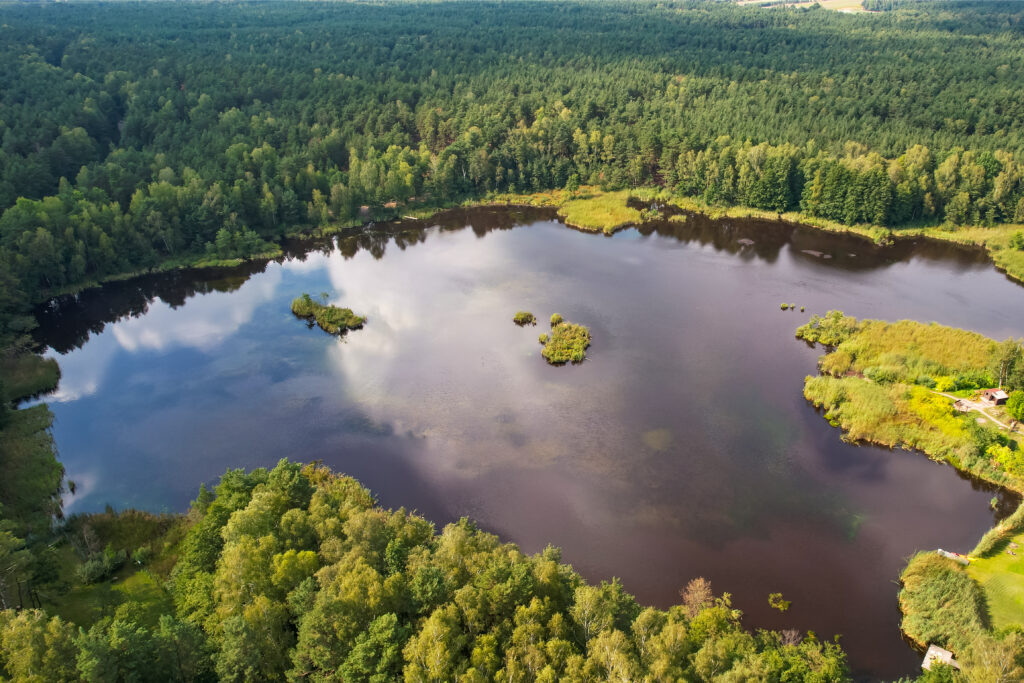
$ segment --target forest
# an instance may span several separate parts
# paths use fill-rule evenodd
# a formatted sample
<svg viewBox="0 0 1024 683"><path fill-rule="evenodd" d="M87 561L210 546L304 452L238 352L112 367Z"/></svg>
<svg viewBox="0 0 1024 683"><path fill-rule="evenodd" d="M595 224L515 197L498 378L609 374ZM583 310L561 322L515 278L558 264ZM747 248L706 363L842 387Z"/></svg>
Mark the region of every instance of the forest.
<svg viewBox="0 0 1024 683"><path fill-rule="evenodd" d="M781 212L789 210L844 223L983 225L1024 221L1024 107L1018 95L1024 85L1023 8L1014 2L915 3L890 11L853 16L811 8L753 8L713 2L621 3L523 2L506 3L209 3L15 4L0 6L0 282L3 337L9 340L24 332L26 303L118 275L169 266L266 254L283 235L399 213L408 204L443 206L495 192L528 192L590 183L608 190L656 184L719 206L738 204Z"/></svg>
<svg viewBox="0 0 1024 683"><path fill-rule="evenodd" d="M168 680L328 680L379 681L580 680L843 680L848 672L840 645L807 634L746 631L728 599L700 581L682 589L681 604L666 610L642 608L615 582L589 586L551 549L532 557L463 521L439 532L413 513L382 510L359 484L318 467L283 462L271 471L229 471L212 493L204 488L186 516L101 516L60 521L64 473L55 457L46 406L16 410L17 403L55 385L60 370L32 355L33 307L57 294L151 270L278 256L282 239L496 196L591 187L607 193L654 187L720 207L740 206L887 229L983 230L1024 221L1024 10L1018 2L911 2L867 0L868 13L848 15L813 7L750 7L696 0L579 2L465 2L0 3L0 363L0 601L21 611L0 611L0 676L21 680ZM94 586L114 572L142 568L167 599L105 603L103 618L84 626L40 610L39 587Z"/></svg>
<svg viewBox="0 0 1024 683"><path fill-rule="evenodd" d="M273 470L228 471L212 492L202 488L187 517L168 524L157 516L127 515L128 522L144 532L144 546L132 550L133 563L148 565L172 548L177 557L167 581L173 609L159 603L127 599L86 629L38 610L0 611L0 671L16 680L63 681L395 681L516 681L759 680L841 681L848 673L839 645L797 632L745 631L727 593L715 596L709 583L696 578L682 591L680 604L667 610L642 607L615 581L588 586L552 546L530 557L464 519L437 532L429 521L403 510L382 510L359 483L323 468L281 461ZM105 542L102 517L69 525L70 543ZM96 565L124 563L127 552L109 543L94 553Z"/></svg>

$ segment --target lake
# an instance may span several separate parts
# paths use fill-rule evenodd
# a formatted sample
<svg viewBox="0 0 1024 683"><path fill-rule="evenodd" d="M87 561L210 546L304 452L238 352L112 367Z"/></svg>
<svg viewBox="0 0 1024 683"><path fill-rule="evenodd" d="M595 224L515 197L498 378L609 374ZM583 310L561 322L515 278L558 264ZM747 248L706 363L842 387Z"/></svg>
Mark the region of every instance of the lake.
<svg viewBox="0 0 1024 683"><path fill-rule="evenodd" d="M290 243L279 262L144 276L56 300L40 309L37 339L60 363L64 377L50 401L59 455L78 491L65 500L67 513L119 508L183 511L199 489L229 468L271 466L280 458L321 461L362 481L385 506L413 508L440 525L465 515L531 553L553 544L591 582L616 577L642 602L667 607L691 578L704 575L718 592L729 591L749 626L812 630L825 639L839 633L857 673L890 678L916 672L921 658L900 640L896 582L907 557L917 549L967 550L1015 501L917 453L850 445L802 398L802 384L823 352L795 339L794 330L812 314L836 308L858 317L909 318L968 328L999 339L1024 335L1024 290L996 271L980 251L907 241L884 250L857 238L767 221L691 217L606 236L574 231L541 210L476 209L450 212L424 223L400 222L329 240ZM552 367L543 361L537 339L553 312L590 327L594 341L583 364ZM289 303L305 291L369 317L365 328L337 339L291 315ZM767 595L779 590L793 605L785 614L769 608ZM537 314L538 326L519 328L511 319L520 308ZM782 301L807 311L780 311Z"/></svg>

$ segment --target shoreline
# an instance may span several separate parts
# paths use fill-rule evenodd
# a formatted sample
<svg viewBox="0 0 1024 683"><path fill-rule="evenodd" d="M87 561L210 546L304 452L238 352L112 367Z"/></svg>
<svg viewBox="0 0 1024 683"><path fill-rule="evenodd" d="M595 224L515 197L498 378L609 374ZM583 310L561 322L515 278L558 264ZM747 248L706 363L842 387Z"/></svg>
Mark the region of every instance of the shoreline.
<svg viewBox="0 0 1024 683"><path fill-rule="evenodd" d="M949 380L952 374L984 373L999 345L995 340L966 330L907 321L856 320L834 310L823 317L816 316L796 331L797 338L822 347L825 352L817 361L818 374L805 377L803 395L819 416L841 431L844 442L919 452L935 462L951 466L959 476L1014 498L1015 509L986 530L971 549L959 549L973 562L989 561L1024 528L1024 475L1001 462L992 452L992 442L963 429L964 418L954 416L949 394L933 390L936 383ZM899 576L898 608L901 615L900 630L905 640L921 654L931 644L941 645L963 659L978 643L995 642L1001 633L991 623L990 586L982 584L967 567L939 556L934 549L920 549L908 559ZM990 415L982 412L1007 447L1021 448L1022 438ZM880 359L895 354L903 354L899 365L890 367L887 380L874 381L869 375ZM907 381L929 365L925 380ZM977 450L963 451L970 444ZM991 378L976 381L992 383Z"/></svg>
<svg viewBox="0 0 1024 683"><path fill-rule="evenodd" d="M608 235L633 227L639 227L666 218L646 216L645 212L634 210L637 220L618 220L590 223L570 217L565 209L566 204L606 199L610 196L624 195L623 209L629 201L659 201L684 213L697 214L716 221L728 218L767 220L788 225L861 238L884 248L900 241L919 239L983 250L993 267L1011 280L1024 286L1024 251L1020 251L1020 270L1016 271L1015 264L1002 262L994 255L1010 248L991 242L1024 227L1017 224L1002 224L993 227L963 226L948 231L939 226L898 228L894 229L873 225L847 225L821 219L798 212L781 213L742 206L721 207L708 205L694 198L673 195L660 188L635 188L630 190L604 191L582 187L580 192L571 194L561 189L529 194L500 194L433 207L408 206L396 210L395 215L353 223L345 223L312 228L306 224L276 238L274 250L237 258L213 260L204 257L195 259L171 258L147 269L130 270L46 292L44 297L30 303L36 307L61 296L73 295L114 282L123 281L146 275L194 269L229 268L249 263L268 262L286 257L282 248L290 241L315 240L360 233L375 225L412 221L426 222L438 214L459 209L488 208L554 209L560 221L566 226L583 232Z"/></svg>

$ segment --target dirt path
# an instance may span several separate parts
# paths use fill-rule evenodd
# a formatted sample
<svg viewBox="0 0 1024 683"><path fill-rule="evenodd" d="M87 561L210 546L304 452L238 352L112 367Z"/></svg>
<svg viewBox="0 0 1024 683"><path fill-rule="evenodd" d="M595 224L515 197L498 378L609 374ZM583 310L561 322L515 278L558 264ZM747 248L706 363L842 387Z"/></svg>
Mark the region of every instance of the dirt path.
<svg viewBox="0 0 1024 683"><path fill-rule="evenodd" d="M1008 431L1013 431L1010 427L994 417L985 410L986 407L983 403L957 397L951 394L935 391L931 392L949 398L955 402L960 401L967 406L969 410L976 411L989 420Z"/></svg>

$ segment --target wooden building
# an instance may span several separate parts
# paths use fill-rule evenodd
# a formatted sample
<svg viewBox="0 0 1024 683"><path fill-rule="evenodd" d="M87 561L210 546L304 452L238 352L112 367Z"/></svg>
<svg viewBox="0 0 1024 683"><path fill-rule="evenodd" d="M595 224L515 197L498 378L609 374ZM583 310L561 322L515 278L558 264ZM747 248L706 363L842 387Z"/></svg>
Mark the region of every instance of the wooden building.
<svg viewBox="0 0 1024 683"><path fill-rule="evenodd" d="M981 392L981 399L982 401L991 405L1001 405L1005 404L1008 398L1007 392L1000 388L994 389L986 389Z"/></svg>

